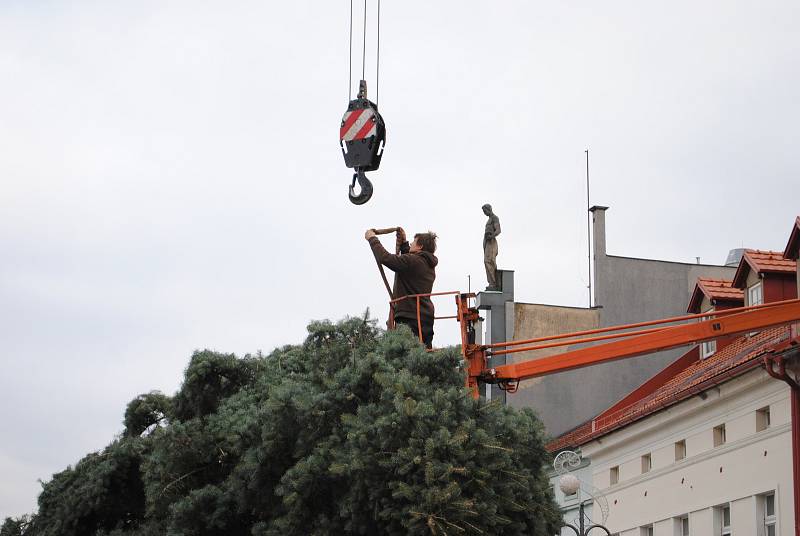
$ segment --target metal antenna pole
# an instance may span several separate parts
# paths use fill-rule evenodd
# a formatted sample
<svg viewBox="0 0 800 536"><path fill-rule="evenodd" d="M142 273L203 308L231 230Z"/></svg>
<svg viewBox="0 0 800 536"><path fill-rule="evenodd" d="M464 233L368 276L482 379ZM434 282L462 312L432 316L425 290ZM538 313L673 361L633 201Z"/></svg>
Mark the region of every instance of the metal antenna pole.
<svg viewBox="0 0 800 536"><path fill-rule="evenodd" d="M591 258L591 216L590 207L589 172L589 150L585 149L586 157L586 181L587 203L587 239L588 261L588 276L589 280L588 287L589 308L592 308L592 287Z"/></svg>

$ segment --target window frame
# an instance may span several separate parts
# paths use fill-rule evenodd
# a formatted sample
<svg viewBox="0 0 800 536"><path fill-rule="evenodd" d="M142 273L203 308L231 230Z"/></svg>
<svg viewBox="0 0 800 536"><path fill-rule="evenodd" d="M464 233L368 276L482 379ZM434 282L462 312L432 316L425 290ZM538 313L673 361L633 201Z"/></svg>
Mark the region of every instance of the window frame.
<svg viewBox="0 0 800 536"><path fill-rule="evenodd" d="M715 339L714 339L700 343L700 349L701 359L705 359L713 355L717 350L717 340ZM715 312L713 307L703 311L704 314ZM702 317L701 316L700 321L710 320L714 317L710 316Z"/></svg>
<svg viewBox="0 0 800 536"><path fill-rule="evenodd" d="M771 426L771 414L770 407L769 405L756 410L756 432L760 432L769 429Z"/></svg>
<svg viewBox="0 0 800 536"><path fill-rule="evenodd" d="M618 466L614 466L609 469L609 479L610 485L614 485L619 483L619 466L617 465Z"/></svg>
<svg viewBox="0 0 800 536"><path fill-rule="evenodd" d="M705 359L713 355L717 350L717 342L715 338L711 340L707 341L701 343L701 359Z"/></svg>
<svg viewBox="0 0 800 536"><path fill-rule="evenodd" d="M642 474L649 473L652 469L652 453L648 453L641 456L641 470Z"/></svg>
<svg viewBox="0 0 800 536"><path fill-rule="evenodd" d="M674 453L676 462L686 459L687 455L686 440L682 439L674 443L674 449L675 449Z"/></svg>
<svg viewBox="0 0 800 536"><path fill-rule="evenodd" d="M726 427L725 422L713 428L713 446L716 448L725 445L727 441L726 434Z"/></svg>
<svg viewBox="0 0 800 536"><path fill-rule="evenodd" d="M760 305L764 303L763 288L763 281L758 281L758 282L747 288L748 306ZM756 292L758 290L759 301L754 304L753 296Z"/></svg>
<svg viewBox="0 0 800 536"><path fill-rule="evenodd" d="M731 523L731 512L730 503L719 506L720 535L721 536L732 536ZM725 525L725 516L727 511L728 523L729 524Z"/></svg>
<svg viewBox="0 0 800 536"><path fill-rule="evenodd" d="M690 536L690 531L689 514L687 513L673 518L674 522L673 527L673 534L676 536Z"/></svg>
<svg viewBox="0 0 800 536"><path fill-rule="evenodd" d="M762 495L764 517L763 521L764 529L764 535L769 536L769 528L773 526L773 534L778 534L777 529L777 523L776 502L775 491ZM772 514L768 514L768 506L770 497L772 500Z"/></svg>

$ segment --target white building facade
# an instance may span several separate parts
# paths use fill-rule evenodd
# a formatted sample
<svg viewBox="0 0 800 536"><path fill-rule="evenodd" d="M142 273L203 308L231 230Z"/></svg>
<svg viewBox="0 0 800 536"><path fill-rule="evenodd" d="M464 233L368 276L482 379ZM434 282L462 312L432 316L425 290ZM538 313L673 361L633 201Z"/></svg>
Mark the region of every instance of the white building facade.
<svg viewBox="0 0 800 536"><path fill-rule="evenodd" d="M760 367L626 426L590 441L582 446L584 456L591 459L592 483L605 494L609 507L608 530L621 536L760 536L789 535L794 533L790 390L786 383L773 379Z"/></svg>

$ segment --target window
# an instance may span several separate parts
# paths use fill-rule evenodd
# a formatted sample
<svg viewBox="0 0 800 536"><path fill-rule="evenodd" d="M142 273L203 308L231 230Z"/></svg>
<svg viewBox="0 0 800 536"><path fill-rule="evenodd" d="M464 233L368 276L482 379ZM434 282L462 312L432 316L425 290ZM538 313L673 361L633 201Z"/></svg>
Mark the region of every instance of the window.
<svg viewBox="0 0 800 536"><path fill-rule="evenodd" d="M674 528L675 526L674 534L677 536L690 536L689 527L689 520L688 513L684 515L676 518L674 518Z"/></svg>
<svg viewBox="0 0 800 536"><path fill-rule="evenodd" d="M641 469L642 473L646 473L650 471L652 467L652 461L651 454L649 453L641 456Z"/></svg>
<svg viewBox="0 0 800 536"><path fill-rule="evenodd" d="M763 304L763 287L761 281L748 288L748 306L752 306L756 305Z"/></svg>
<svg viewBox="0 0 800 536"><path fill-rule="evenodd" d="M764 536L776 536L776 526L775 503L775 494L773 493L762 496L764 512Z"/></svg>
<svg viewBox="0 0 800 536"><path fill-rule="evenodd" d="M714 447L717 447L726 444L726 435L725 424L721 424L713 429L713 443Z"/></svg>
<svg viewBox="0 0 800 536"><path fill-rule="evenodd" d="M718 527L717 536L732 536L730 514L730 505L726 504L715 508L715 527Z"/></svg>
<svg viewBox="0 0 800 536"><path fill-rule="evenodd" d="M686 444L685 440L681 440L674 444L675 452L675 461L679 461L686 458Z"/></svg>
<svg viewBox="0 0 800 536"><path fill-rule="evenodd" d="M654 532L653 525L646 525L648 526L644 526L640 527L640 535L643 536L653 536Z"/></svg>
<svg viewBox="0 0 800 536"><path fill-rule="evenodd" d="M610 485L618 484L619 480L619 466L615 466L610 469Z"/></svg>
<svg viewBox="0 0 800 536"><path fill-rule="evenodd" d="M701 358L704 359L711 356L716 352L717 348L717 340L711 340L701 343Z"/></svg>
<svg viewBox="0 0 800 536"><path fill-rule="evenodd" d="M756 410L756 431L759 432L765 430L770 427L770 410L769 406Z"/></svg>
<svg viewBox="0 0 800 536"><path fill-rule="evenodd" d="M704 359L711 356L716 352L717 346L716 340L711 340L702 343L700 348L701 352L701 358ZM709 320L713 317L702 317L701 321ZM713 308L703 312L705 313L713 311Z"/></svg>

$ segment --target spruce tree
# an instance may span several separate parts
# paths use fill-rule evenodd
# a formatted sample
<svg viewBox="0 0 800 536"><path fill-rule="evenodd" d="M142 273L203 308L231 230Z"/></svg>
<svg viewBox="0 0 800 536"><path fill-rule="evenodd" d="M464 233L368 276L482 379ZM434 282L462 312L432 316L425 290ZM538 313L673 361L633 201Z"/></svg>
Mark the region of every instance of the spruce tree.
<svg viewBox="0 0 800 536"><path fill-rule="evenodd" d="M103 451L90 454L43 485L37 514L3 523L1 536L78 535L368 535L470 535L489 534L549 536L558 532L560 517L544 472L549 456L543 447L542 426L534 414L471 398L464 387L464 374L458 347L428 353L406 328L384 333L369 318L348 318L338 323L312 322L304 344L280 348L268 355L237 357L208 351L193 354L181 388L173 398L153 391L133 399L125 412L125 431Z"/></svg>

